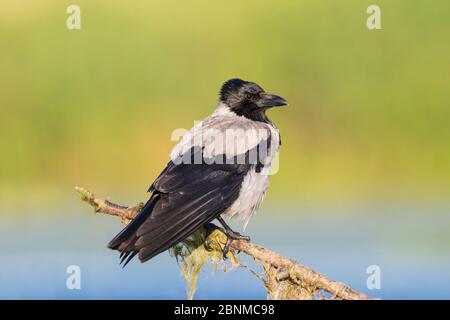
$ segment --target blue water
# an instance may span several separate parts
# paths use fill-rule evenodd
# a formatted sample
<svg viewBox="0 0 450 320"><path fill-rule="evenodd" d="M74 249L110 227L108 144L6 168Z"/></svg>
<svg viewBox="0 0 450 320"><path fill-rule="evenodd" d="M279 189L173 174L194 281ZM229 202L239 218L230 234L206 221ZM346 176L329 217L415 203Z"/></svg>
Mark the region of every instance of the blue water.
<svg viewBox="0 0 450 320"><path fill-rule="evenodd" d="M252 235L252 241L272 249L369 295L385 299L450 299L450 217L448 209L425 208L413 209L394 207L377 208L372 206L357 208L344 212L338 212L334 209L302 208L284 208L281 213L275 204L261 210L248 227L246 233ZM186 292L183 279L176 261L166 252L144 264L134 260L124 270L119 266L117 253L107 249L106 244L122 227L117 218L103 215L94 215L86 205L75 202L70 204L71 210L54 210L50 214L43 214L44 209L28 210L24 213L4 216L0 225L1 253L0 282L0 298L5 299L186 299ZM246 268L214 273L208 268L200 275L196 299L265 299L264 287ZM81 290L66 289L66 268L70 265L78 265L81 269ZM369 290L366 286L366 268L370 265L378 265L381 269L381 289ZM251 269L259 270L250 259L244 259Z"/></svg>

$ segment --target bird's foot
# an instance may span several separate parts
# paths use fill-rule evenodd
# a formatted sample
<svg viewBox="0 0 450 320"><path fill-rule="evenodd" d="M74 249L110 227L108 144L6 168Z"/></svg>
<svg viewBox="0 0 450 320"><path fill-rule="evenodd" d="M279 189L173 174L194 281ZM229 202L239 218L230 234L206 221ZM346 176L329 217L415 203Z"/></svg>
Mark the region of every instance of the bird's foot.
<svg viewBox="0 0 450 320"><path fill-rule="evenodd" d="M248 236L244 236L239 233L229 229L230 230L226 230L227 241L224 247L223 252L223 257L226 261L227 258L227 255L230 249L232 241L235 240L239 240L250 241L250 237Z"/></svg>
<svg viewBox="0 0 450 320"><path fill-rule="evenodd" d="M227 253L228 253L231 246L232 241L235 240L239 240L250 241L250 237L241 235L241 234L237 232L232 230L223 219L219 216L217 219L222 225L224 227L226 236L227 236L227 241L223 250L223 258L227 260Z"/></svg>

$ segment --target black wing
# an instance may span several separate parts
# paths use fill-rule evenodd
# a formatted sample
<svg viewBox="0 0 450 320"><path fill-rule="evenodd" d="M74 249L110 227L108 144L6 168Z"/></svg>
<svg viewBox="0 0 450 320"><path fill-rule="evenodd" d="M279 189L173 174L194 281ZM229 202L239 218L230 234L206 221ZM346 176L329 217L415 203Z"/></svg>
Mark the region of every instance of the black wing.
<svg viewBox="0 0 450 320"><path fill-rule="evenodd" d="M139 259L143 262L168 249L189 236L206 223L211 221L232 204L239 194L241 184L251 165L247 164L220 164L208 164L204 162L200 164L175 164L171 161L149 189L153 193L150 199L134 220L108 244L109 248L121 251L122 262L128 263L138 253ZM190 154L195 154L193 149ZM223 163L227 163L225 159Z"/></svg>

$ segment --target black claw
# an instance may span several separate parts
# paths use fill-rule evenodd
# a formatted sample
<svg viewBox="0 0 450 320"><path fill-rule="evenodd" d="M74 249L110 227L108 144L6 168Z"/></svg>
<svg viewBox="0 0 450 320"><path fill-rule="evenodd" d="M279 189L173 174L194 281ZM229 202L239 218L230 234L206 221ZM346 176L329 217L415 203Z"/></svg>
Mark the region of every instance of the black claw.
<svg viewBox="0 0 450 320"><path fill-rule="evenodd" d="M239 239L239 240L250 241L250 237L248 236L241 236Z"/></svg>
<svg viewBox="0 0 450 320"><path fill-rule="evenodd" d="M209 237L206 237L205 241L204 242L204 246L207 251L212 251L212 248L210 246L211 239L210 241Z"/></svg>
<svg viewBox="0 0 450 320"><path fill-rule="evenodd" d="M231 238L227 238L227 241L223 250L223 259L225 260L227 259L227 255L231 246L232 239Z"/></svg>

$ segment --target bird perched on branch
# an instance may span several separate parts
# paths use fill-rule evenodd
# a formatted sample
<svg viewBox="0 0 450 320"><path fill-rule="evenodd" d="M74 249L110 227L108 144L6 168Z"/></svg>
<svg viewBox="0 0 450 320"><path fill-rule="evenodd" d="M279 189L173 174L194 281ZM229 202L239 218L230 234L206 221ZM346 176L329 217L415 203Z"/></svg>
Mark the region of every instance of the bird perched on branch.
<svg viewBox="0 0 450 320"><path fill-rule="evenodd" d="M216 219L221 223L224 228L228 238L224 251L224 257L229 249L232 240L237 239L249 240L249 237L243 236L231 229L223 219L238 218L242 220L245 226L260 204L267 188L271 164L281 142L278 130L265 114L269 108L287 105L287 101L281 97L265 92L258 84L238 79L232 79L224 83L220 91L219 103L214 113L192 128L173 149L170 162L149 188L151 197L136 217L109 243L108 247L121 252L121 263L127 264L137 253L142 263L187 238L204 225Z"/></svg>

